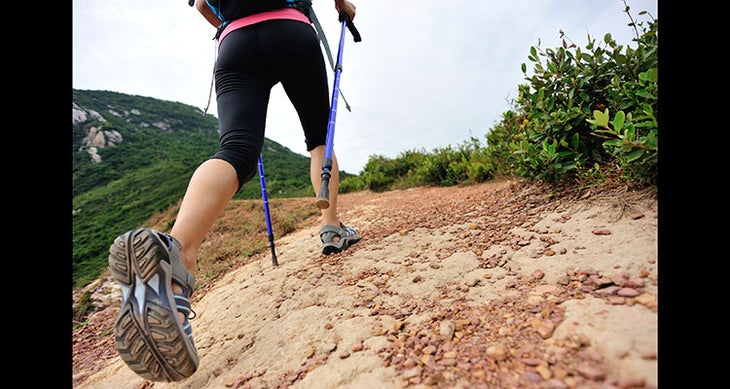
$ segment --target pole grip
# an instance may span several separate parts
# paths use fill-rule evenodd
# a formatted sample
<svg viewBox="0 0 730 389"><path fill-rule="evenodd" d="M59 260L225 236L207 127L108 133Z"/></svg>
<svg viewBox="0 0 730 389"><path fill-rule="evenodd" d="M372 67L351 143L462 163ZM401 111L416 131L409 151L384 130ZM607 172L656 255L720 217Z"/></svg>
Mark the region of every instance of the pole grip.
<svg viewBox="0 0 730 389"><path fill-rule="evenodd" d="M359 42L362 40L359 32L355 26L354 23L345 12L341 12L339 16L339 20L340 22L345 21L347 27L350 32L353 36L353 38L355 42Z"/></svg>

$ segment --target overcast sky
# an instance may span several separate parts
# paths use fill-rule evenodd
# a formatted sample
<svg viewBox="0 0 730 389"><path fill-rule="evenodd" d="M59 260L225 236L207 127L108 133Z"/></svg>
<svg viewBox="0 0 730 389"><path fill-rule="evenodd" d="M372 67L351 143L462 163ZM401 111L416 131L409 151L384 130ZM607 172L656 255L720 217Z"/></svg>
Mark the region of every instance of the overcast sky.
<svg viewBox="0 0 730 389"><path fill-rule="evenodd" d="M517 85L527 83L521 70L522 62L532 68L528 56L530 47L556 48L561 45L560 30L574 43L584 49L589 34L599 42L609 32L621 44L636 47L623 0L521 0L499 1L434 0L412 1L384 0L358 0L355 24L362 36L362 41L355 44L348 32L345 40L340 88L352 110L348 112L341 96L338 103L334 142L341 169L354 174L360 173L372 154L395 158L404 151L457 147L474 136L484 144L486 134L510 107L509 101L517 98ZM215 55L214 30L186 0L73 0L73 89L105 90L180 102L204 109L208 103ZM278 84L273 90L268 113L266 137L307 157L303 134L295 112ZM332 0L314 0L314 8L336 60L341 29ZM626 0L635 19L648 20L638 12L647 11L658 19L657 0ZM214 90L208 113L217 116ZM334 76L330 71L329 82L331 92Z"/></svg>

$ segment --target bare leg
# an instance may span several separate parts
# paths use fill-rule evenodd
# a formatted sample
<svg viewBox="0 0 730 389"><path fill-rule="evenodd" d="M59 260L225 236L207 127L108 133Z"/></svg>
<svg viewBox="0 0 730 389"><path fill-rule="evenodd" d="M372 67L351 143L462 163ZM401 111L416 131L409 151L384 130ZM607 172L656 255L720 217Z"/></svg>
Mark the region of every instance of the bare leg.
<svg viewBox="0 0 730 389"><path fill-rule="evenodd" d="M333 149L332 154L332 165L331 174L329 182L329 208L321 210L322 218L322 225L331 224L338 226L339 220L337 210L337 198L339 186L339 169L337 159ZM316 195L320 190L322 179L321 180L322 164L326 146L322 145L317 147L310 152L311 157L310 170L311 181Z"/></svg>
<svg viewBox="0 0 730 389"><path fill-rule="evenodd" d="M210 159L201 164L196 170L190 180L178 214L170 234L180 241L182 248L182 255L183 261L189 272L193 273L196 268L197 254L204 238L216 219L224 209L238 189L238 179L235 169L226 161L219 159Z"/></svg>
<svg viewBox="0 0 730 389"><path fill-rule="evenodd" d="M238 177L232 165L222 159L209 159L200 165L196 170L190 180L176 219L170 233L174 237L180 242L182 259L187 270L191 273L195 272L197 261L197 254L204 238L216 219L232 198L238 188ZM178 294L182 293L182 288L176 283L172 283L173 292ZM178 315L181 322L186 318L179 311Z"/></svg>

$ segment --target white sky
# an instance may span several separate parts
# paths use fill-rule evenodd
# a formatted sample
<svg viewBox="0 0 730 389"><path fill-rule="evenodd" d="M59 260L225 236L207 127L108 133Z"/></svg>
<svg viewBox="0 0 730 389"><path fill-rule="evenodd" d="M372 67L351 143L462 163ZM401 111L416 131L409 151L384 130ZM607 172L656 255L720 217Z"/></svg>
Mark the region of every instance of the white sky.
<svg viewBox="0 0 730 389"><path fill-rule="evenodd" d="M521 71L522 62L532 69L528 56L530 47L556 48L562 44L558 34L561 28L572 42L584 49L588 34L598 42L609 32L621 44L635 47L623 0L519 0L499 1L433 0L411 1L385 0L356 0L355 24L362 36L362 42L355 43L348 31L345 40L340 88L353 111L348 112L341 95L338 103L334 142L341 169L354 174L360 173L372 154L394 158L406 150L426 150L459 145L474 136L484 144L486 134L510 107L509 101L517 97L517 85L527 83ZM185 0L73 0L73 66L72 85L74 89L106 90L184 103L204 109L208 101L215 55L214 28ZM303 134L295 112L278 84L272 92L265 136L307 157ZM336 60L341 27L332 0L314 0L314 8ZM639 11L648 11L658 19L657 0L626 0L635 19L648 20ZM208 113L217 116L214 90ZM334 78L330 71L329 80L331 90Z"/></svg>

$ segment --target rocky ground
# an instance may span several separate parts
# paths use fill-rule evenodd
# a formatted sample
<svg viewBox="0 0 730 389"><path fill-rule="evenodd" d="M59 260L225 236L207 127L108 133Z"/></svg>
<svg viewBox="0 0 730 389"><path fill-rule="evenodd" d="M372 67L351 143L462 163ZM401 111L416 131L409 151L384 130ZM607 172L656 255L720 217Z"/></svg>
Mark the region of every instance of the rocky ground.
<svg viewBox="0 0 730 389"><path fill-rule="evenodd" d="M114 285L101 280L96 284L94 298L107 307L89 317L88 325L73 332L73 387L78 388L497 388L658 388L658 278L658 214L656 194L649 190L634 192L618 185L581 189L503 181L462 187L409 189L380 193L360 192L340 196L341 219L359 229L364 239L341 254L321 256L317 220L276 241L279 266L271 265L270 251L260 254L193 294L193 331L201 362L197 372L188 379L173 383L148 382L134 374L116 354L112 330L120 299Z"/></svg>

